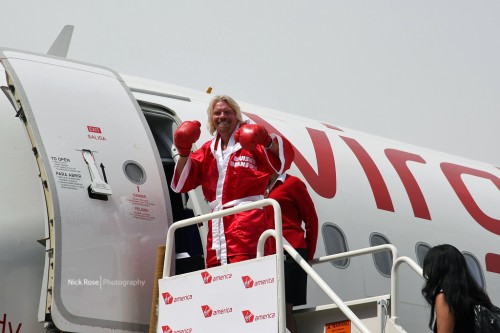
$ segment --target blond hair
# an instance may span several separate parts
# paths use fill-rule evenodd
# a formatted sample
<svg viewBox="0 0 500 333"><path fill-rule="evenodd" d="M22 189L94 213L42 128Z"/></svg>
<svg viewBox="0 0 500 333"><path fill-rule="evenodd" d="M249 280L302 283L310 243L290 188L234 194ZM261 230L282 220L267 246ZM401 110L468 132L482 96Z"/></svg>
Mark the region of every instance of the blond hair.
<svg viewBox="0 0 500 333"><path fill-rule="evenodd" d="M209 131L212 136L215 131L215 125L212 120L212 115L215 105L219 102L223 101L227 103L235 112L238 122L243 122L241 111L240 107L236 101L230 97L226 95L218 95L213 97L209 104L207 111L208 119L207 123L207 127Z"/></svg>

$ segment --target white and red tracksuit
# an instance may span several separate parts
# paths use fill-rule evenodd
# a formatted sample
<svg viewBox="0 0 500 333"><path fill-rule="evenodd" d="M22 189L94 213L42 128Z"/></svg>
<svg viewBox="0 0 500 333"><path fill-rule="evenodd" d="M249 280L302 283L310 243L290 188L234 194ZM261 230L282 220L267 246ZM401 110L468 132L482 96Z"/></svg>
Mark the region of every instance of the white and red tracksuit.
<svg viewBox="0 0 500 333"><path fill-rule="evenodd" d="M283 172L289 168L294 157L292 145L284 138L271 134L271 136L279 145L280 157L276 156L259 145L252 151L242 149L241 145L235 141L233 132L226 149L222 152L219 134L207 142L199 149L191 154L180 176L176 176L175 171L171 186L176 193L189 191L201 185L205 198L210 204L213 212L219 210L262 199L271 175L277 172ZM228 216L221 219L209 221L209 228L207 240L207 255L206 262L208 267L224 264L234 256L246 255L250 257L255 257L258 239L266 227L266 219L263 210L256 209Z"/></svg>

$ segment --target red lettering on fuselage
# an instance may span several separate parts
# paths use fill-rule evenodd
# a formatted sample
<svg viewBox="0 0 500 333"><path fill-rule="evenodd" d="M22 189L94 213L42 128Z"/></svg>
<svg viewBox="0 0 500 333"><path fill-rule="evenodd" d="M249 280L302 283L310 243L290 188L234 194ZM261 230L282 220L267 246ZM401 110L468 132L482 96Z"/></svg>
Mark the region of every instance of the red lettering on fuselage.
<svg viewBox="0 0 500 333"><path fill-rule="evenodd" d="M491 217L484 213L477 204L461 177L464 174L466 174L491 180L496 187L500 190L500 178L490 173L483 171L463 166L450 163L441 163L441 169L461 202L472 217L483 227L489 231L498 235L500 235L500 220Z"/></svg>
<svg viewBox="0 0 500 333"><path fill-rule="evenodd" d="M14 331L12 324L12 322L8 321L7 320L7 314L4 313L3 316L3 320L0 320L1 330L2 333L6 332L6 328L8 325L9 329L9 333L19 333L22 325L22 323L19 323L16 330Z"/></svg>
<svg viewBox="0 0 500 333"><path fill-rule="evenodd" d="M385 149L385 154L398 174L407 192L415 217L431 220L430 213L427 204L420 188L415 178L406 164L409 161L421 163L425 164L426 162L421 156L414 154L394 149Z"/></svg>
<svg viewBox="0 0 500 333"><path fill-rule="evenodd" d="M318 168L317 174L300 152L294 145L295 155L295 163L307 182L317 194L327 199L333 198L336 193L337 176L333 149L325 132L320 130L306 128L313 145ZM500 235L500 220L487 215L479 207L461 178L462 173L491 180L500 191L500 178L490 173L483 171L449 163L441 163L441 169L460 200L473 219L490 232ZM384 149L385 155L397 173L407 193L415 217L430 220L431 216L427 203L417 180L408 166L406 162L414 162L422 164L428 163L419 155L395 149ZM361 165L368 180L378 209L395 212L392 200L384 179L379 169L370 155L358 141L344 136L339 136L353 152ZM260 117L249 113L244 114L254 121L265 126L268 131L281 135L279 131ZM323 124L327 129L344 132L340 129L328 124Z"/></svg>
<svg viewBox="0 0 500 333"><path fill-rule="evenodd" d="M330 129L331 129L343 132L343 130L337 127L326 123L322 123L324 126Z"/></svg>
<svg viewBox="0 0 500 333"><path fill-rule="evenodd" d="M319 195L327 199L335 197L336 191L336 171L333 150L329 140L325 132L310 128L306 128L311 138L316 156L321 156L321 158L316 158L318 171L317 174L301 153L293 146L295 153L294 162L303 175L306 180L314 191ZM268 131L279 135L283 135L279 131L260 117L256 115L248 113L244 114L255 122L265 126Z"/></svg>
<svg viewBox="0 0 500 333"><path fill-rule="evenodd" d="M373 193L375 200L378 209L394 212L394 206L385 182L378 168L373 160L362 146L354 139L340 136L353 152L360 163L367 177Z"/></svg>
<svg viewBox="0 0 500 333"><path fill-rule="evenodd" d="M500 255L492 253L487 253L485 257L486 269L487 271L496 273L500 274Z"/></svg>

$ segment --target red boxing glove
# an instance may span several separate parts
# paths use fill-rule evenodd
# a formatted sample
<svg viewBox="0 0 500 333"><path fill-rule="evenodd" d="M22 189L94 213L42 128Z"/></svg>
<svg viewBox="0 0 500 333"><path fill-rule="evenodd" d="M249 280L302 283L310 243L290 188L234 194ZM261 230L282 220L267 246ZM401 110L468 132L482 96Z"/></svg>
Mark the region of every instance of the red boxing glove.
<svg viewBox="0 0 500 333"><path fill-rule="evenodd" d="M272 139L269 135L265 127L259 124L248 124L240 127L236 132L234 136L236 142L239 142L243 148L251 151L256 149L256 145L259 144L268 147L272 143Z"/></svg>
<svg viewBox="0 0 500 333"><path fill-rule="evenodd" d="M178 151L179 155L184 156L184 157L189 155L191 151L192 145L194 143L199 139L201 132L201 126L200 122L195 120L196 121L188 121L182 122L180 126L176 130L174 134L174 143Z"/></svg>

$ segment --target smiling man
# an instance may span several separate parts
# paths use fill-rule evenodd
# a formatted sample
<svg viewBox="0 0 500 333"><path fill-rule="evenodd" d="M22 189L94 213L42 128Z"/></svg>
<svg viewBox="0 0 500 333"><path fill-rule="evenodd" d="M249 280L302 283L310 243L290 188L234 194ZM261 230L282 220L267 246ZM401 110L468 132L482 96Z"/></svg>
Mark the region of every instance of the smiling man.
<svg viewBox="0 0 500 333"><path fill-rule="evenodd" d="M186 192L201 185L205 198L210 204L213 212L262 199L271 175L277 172L283 172L289 168L294 157L293 146L284 138L267 132L264 126L243 121L239 105L229 96L221 95L213 97L208 108L208 130L214 137L194 152L191 152L192 144L198 140L201 133L199 121L185 121L177 129L174 135L174 141L179 154L171 186L176 193ZM207 251L206 266L211 267L250 259L256 257L256 248L259 236L266 228L266 219L262 209L256 209L209 221L209 231L207 237ZM280 160L280 151L284 152Z"/></svg>

